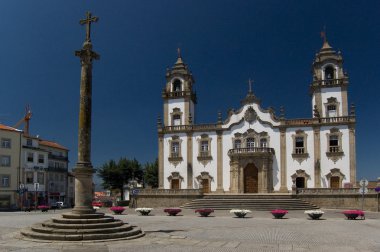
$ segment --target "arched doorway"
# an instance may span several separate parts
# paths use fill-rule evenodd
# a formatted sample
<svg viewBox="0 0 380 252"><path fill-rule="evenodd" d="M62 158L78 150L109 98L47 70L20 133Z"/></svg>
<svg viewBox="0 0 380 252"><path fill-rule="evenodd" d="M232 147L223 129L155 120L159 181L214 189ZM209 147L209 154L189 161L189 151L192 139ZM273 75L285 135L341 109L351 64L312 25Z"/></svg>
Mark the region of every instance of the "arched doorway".
<svg viewBox="0 0 380 252"><path fill-rule="evenodd" d="M258 193L258 170L256 166L252 163L250 163L245 167L244 172L244 193Z"/></svg>
<svg viewBox="0 0 380 252"><path fill-rule="evenodd" d="M297 177L296 180L296 188L305 188L305 178L303 177Z"/></svg>

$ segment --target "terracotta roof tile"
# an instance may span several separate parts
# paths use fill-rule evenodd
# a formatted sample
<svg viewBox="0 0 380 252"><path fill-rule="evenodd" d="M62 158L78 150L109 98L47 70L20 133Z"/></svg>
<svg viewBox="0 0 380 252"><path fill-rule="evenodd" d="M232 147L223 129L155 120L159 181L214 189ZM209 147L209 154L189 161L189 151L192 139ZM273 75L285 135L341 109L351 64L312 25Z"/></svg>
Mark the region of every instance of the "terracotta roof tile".
<svg viewBox="0 0 380 252"><path fill-rule="evenodd" d="M5 130L18 132L22 132L22 130L19 130L15 128L1 124L0 125L0 130Z"/></svg>
<svg viewBox="0 0 380 252"><path fill-rule="evenodd" d="M66 150L68 151L69 149L55 142L45 140L41 140L40 139L39 144L42 145L55 148Z"/></svg>

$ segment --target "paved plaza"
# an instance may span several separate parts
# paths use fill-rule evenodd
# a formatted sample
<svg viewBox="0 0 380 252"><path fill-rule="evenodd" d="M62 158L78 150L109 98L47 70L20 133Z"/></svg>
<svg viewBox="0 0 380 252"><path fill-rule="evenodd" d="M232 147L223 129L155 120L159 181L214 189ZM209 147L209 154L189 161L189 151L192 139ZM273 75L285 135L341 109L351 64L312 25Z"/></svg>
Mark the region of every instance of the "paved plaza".
<svg viewBox="0 0 380 252"><path fill-rule="evenodd" d="M100 242L38 242L22 239L19 234L20 229L61 214L70 210L67 209L45 212L0 212L0 232L1 236L0 251L23 251L27 252L36 251L90 251L94 252L117 251L219 251L335 251L349 252L354 251L371 251L376 252L380 251L380 213L374 212L366 212L366 220L345 220L340 210L325 210L322 220L309 220L302 211L291 211L287 214L285 219L274 219L269 212L255 211L246 218L237 218L225 210L216 211L209 217L200 217L191 210L185 210L178 216L172 217L165 214L162 209L154 209L150 216L141 216L128 208L124 214L115 216L129 223L138 226L147 234L142 238L132 240ZM113 215L106 209L100 209L108 214Z"/></svg>

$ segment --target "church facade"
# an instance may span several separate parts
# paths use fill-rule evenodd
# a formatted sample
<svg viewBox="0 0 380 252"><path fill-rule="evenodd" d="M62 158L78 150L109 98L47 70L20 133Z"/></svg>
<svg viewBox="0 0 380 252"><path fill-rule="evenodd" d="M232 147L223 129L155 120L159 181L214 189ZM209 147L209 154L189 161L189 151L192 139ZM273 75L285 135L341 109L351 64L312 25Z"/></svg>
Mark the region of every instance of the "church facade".
<svg viewBox="0 0 380 252"><path fill-rule="evenodd" d="M225 120L219 112L217 121L213 124L193 124L195 113L196 95L193 90L194 78L180 55L172 68L166 71L166 85L162 92L163 104L163 119L158 119L158 133L159 189L202 189L204 193L257 193L288 192L293 188L339 188L351 186L356 182L355 125L355 113L353 105L349 110L347 95L348 77L343 68L343 60L340 52L335 52L325 39L323 46L314 60L312 68L312 82L310 86L310 93L312 101L311 117L304 119L285 119L283 109L277 117L272 109L262 109L259 100L250 89L247 95L241 102L241 108L237 110L230 110Z"/></svg>

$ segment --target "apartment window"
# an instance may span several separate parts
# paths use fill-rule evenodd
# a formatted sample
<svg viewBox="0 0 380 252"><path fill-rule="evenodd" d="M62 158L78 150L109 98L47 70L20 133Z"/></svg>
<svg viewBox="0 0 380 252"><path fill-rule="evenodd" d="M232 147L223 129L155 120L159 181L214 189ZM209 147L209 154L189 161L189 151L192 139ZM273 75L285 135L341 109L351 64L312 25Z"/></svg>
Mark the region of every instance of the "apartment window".
<svg viewBox="0 0 380 252"><path fill-rule="evenodd" d="M27 155L27 162L34 162L34 154L30 152L28 152Z"/></svg>
<svg viewBox="0 0 380 252"><path fill-rule="evenodd" d="M38 163L43 164L45 163L44 155L43 154L39 154L38 157Z"/></svg>
<svg viewBox="0 0 380 252"><path fill-rule="evenodd" d="M27 184L31 184L34 183L34 173L32 172L26 172L26 182Z"/></svg>
<svg viewBox="0 0 380 252"><path fill-rule="evenodd" d="M10 176L8 175L1 175L1 187L10 187Z"/></svg>
<svg viewBox="0 0 380 252"><path fill-rule="evenodd" d="M0 156L1 162L1 166L4 167L10 167L11 165L11 156L3 155Z"/></svg>
<svg viewBox="0 0 380 252"><path fill-rule="evenodd" d="M40 172L38 172L37 175L37 182L40 184L44 184L44 173Z"/></svg>
<svg viewBox="0 0 380 252"><path fill-rule="evenodd" d="M6 138L2 138L1 141L1 148L9 148L10 150L11 146L11 139Z"/></svg>
<svg viewBox="0 0 380 252"><path fill-rule="evenodd" d="M27 139L26 145L29 146L33 146L33 142L32 139Z"/></svg>

